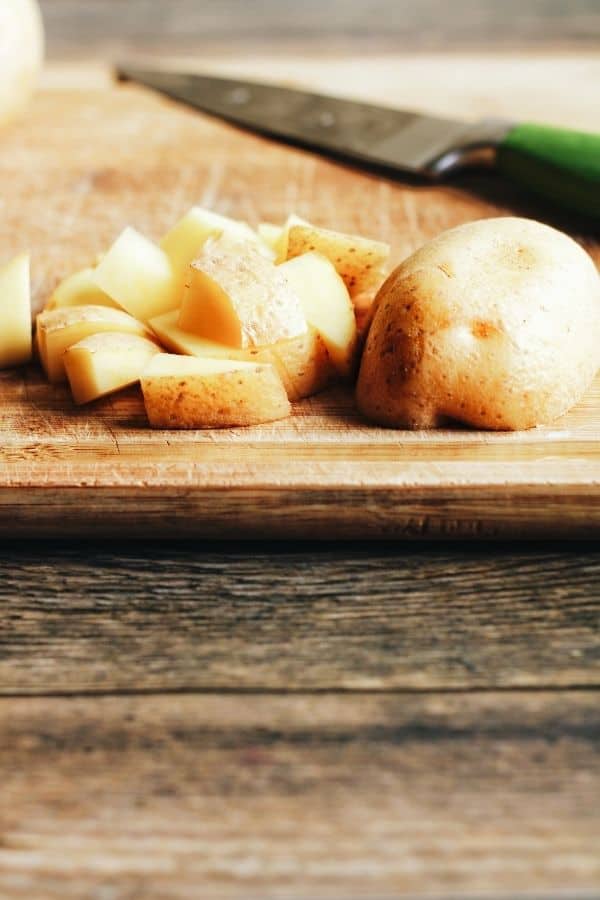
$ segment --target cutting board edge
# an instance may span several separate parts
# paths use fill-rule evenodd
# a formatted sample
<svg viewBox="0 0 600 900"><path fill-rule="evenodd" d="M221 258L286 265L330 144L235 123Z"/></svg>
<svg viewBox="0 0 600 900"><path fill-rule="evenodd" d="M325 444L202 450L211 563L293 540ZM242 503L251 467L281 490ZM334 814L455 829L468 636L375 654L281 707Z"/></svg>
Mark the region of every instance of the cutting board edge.
<svg viewBox="0 0 600 900"><path fill-rule="evenodd" d="M0 538L134 539L295 540L349 540L472 539L489 540L524 539L597 539L600 535L600 485L575 484L570 486L532 485L510 489L505 485L428 485L390 491L388 487L321 488L215 489L200 487L171 488L157 487L66 487L57 491L42 487L0 488Z"/></svg>

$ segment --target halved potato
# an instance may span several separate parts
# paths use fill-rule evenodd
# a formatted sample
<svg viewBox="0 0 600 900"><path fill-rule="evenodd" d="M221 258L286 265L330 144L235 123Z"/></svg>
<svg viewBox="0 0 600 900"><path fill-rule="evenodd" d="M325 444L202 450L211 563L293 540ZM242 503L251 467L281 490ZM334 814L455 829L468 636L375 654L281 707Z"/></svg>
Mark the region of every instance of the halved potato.
<svg viewBox="0 0 600 900"><path fill-rule="evenodd" d="M240 349L268 344L306 332L307 327L298 296L293 291L278 267L261 255L252 244L232 242L225 235L207 242L199 258L192 263L178 322L180 328L210 340Z"/></svg>
<svg viewBox="0 0 600 900"><path fill-rule="evenodd" d="M145 321L177 307L181 299L177 289L177 280L174 275L169 258L163 250L134 229L128 227L122 233L101 260L95 270L93 278L95 284L127 312L140 320Z"/></svg>
<svg viewBox="0 0 600 900"><path fill-rule="evenodd" d="M0 268L0 369L20 365L30 361L32 354L31 294L30 285L30 263L28 254L22 254Z"/></svg>
<svg viewBox="0 0 600 900"><path fill-rule="evenodd" d="M310 325L304 334L265 346L240 350L199 337L183 330L177 324L178 312L174 311L151 320L149 324L164 347L171 351L201 358L211 358L234 359L274 365L286 389L289 399L293 401L307 397L323 389L333 376L333 369L324 343L317 331Z"/></svg>
<svg viewBox="0 0 600 900"><path fill-rule="evenodd" d="M332 363L341 375L346 376L352 371L357 343L357 333L354 309L347 290L343 281L329 260L320 254L311 252L287 261L278 267L301 300L303 312L308 323L314 327L322 338Z"/></svg>
<svg viewBox="0 0 600 900"><path fill-rule="evenodd" d="M206 359L168 354L159 354L152 359L140 378L147 415L151 426L159 428L182 428L187 429L244 426L275 420L289 415L291 408L283 385L273 366L235 360Z"/></svg>
<svg viewBox="0 0 600 900"><path fill-rule="evenodd" d="M102 332L122 332L152 339L152 333L140 322L122 310L101 306L87 305L41 312L37 317L37 341L40 358L48 378L52 382L60 382L66 379L63 357L64 353L70 346L91 335Z"/></svg>
<svg viewBox="0 0 600 900"><path fill-rule="evenodd" d="M211 237L217 237L224 234L232 241L249 242L255 245L257 249L269 258L274 258L274 252L261 241L256 233L246 222L235 220L201 207L192 207L161 240L160 245L169 258L178 283L177 290L180 298L186 283L189 267L193 260L200 254L205 243Z"/></svg>
<svg viewBox="0 0 600 900"><path fill-rule="evenodd" d="M105 395L121 389L138 381L142 372L153 356L161 352L161 348L153 341L135 334L102 332L94 334L76 343L65 351L63 361L74 399L77 404L87 403Z"/></svg>
<svg viewBox="0 0 600 900"><path fill-rule="evenodd" d="M363 237L339 232L304 224L294 224L289 229L286 251L286 258L291 259L314 250L329 259L343 279L351 296L378 288L385 278L384 267L391 251L388 244Z"/></svg>
<svg viewBox="0 0 600 900"><path fill-rule="evenodd" d="M46 303L45 309L49 310L86 305L98 305L116 308L120 308L116 302L98 286L95 280L95 269L88 267L69 276L59 283Z"/></svg>
<svg viewBox="0 0 600 900"><path fill-rule="evenodd" d="M422 429L443 426L450 420L458 420L475 427L498 430L520 430L552 421L577 402L598 371L600 339L600 279L593 261L576 241L551 227L532 220L504 216L471 222L439 234L409 257L389 276L376 297L374 317L367 336L357 386L357 405L364 415L378 424L400 428Z"/></svg>

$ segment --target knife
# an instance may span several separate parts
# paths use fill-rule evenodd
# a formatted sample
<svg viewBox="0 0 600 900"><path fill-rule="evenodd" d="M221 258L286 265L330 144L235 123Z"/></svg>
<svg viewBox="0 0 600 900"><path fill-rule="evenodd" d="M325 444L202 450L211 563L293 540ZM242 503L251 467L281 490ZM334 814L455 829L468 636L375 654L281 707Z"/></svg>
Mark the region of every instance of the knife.
<svg viewBox="0 0 600 900"><path fill-rule="evenodd" d="M600 219L600 134L527 123L515 123L492 119L469 123L353 101L275 85L164 70L147 70L121 64L115 71L119 80L139 83L204 112L253 131L360 165L386 171L392 174L411 174L437 181L460 169L473 166L492 166L520 185L571 210Z"/></svg>

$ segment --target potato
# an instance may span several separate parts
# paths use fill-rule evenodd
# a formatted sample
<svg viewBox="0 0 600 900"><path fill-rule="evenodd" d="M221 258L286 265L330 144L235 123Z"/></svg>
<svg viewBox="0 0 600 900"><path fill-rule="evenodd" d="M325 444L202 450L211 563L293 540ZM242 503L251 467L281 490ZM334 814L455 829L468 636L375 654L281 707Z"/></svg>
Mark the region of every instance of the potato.
<svg viewBox="0 0 600 900"><path fill-rule="evenodd" d="M343 281L330 261L318 253L312 252L297 257L282 264L278 267L300 299L307 322L315 328L321 336L333 365L342 376L348 376L353 369L357 338L356 320L352 303Z"/></svg>
<svg viewBox="0 0 600 900"><path fill-rule="evenodd" d="M252 244L233 242L224 235L219 238L208 240L199 258L192 263L178 323L180 328L212 341L240 349L268 344L307 332L307 327L298 296L291 289L278 267L261 255Z"/></svg>
<svg viewBox="0 0 600 900"><path fill-rule="evenodd" d="M151 320L149 324L163 345L171 351L201 358L212 358L233 359L273 365L278 372L290 400L298 400L312 395L323 389L331 379L333 370L324 343L316 330L310 326L304 334L265 346L237 350L226 345L207 340L180 329L177 322L179 312L175 311Z"/></svg>
<svg viewBox="0 0 600 900"><path fill-rule="evenodd" d="M31 292L30 289L30 270L29 255L22 254L0 268L0 369L20 365L30 361L32 354Z"/></svg>
<svg viewBox="0 0 600 900"><path fill-rule="evenodd" d="M35 87L43 63L44 49L44 36L43 25L37 0L2 0L0 6L0 125L13 118L25 108Z"/></svg>
<svg viewBox="0 0 600 900"><path fill-rule="evenodd" d="M226 217L201 207L193 207L163 238L160 245L169 258L177 280L177 294L181 300L186 282L190 264L200 254L205 243L211 237L217 237L224 234L232 241L247 242L254 244L261 253L271 259L275 259L275 253L259 237L247 223Z"/></svg>
<svg viewBox="0 0 600 900"><path fill-rule="evenodd" d="M417 251L391 274L378 293L374 316L367 338L357 386L357 402L364 415L378 423L394 427L430 428L453 418L480 428L507 430L525 429L553 420L575 404L592 381L598 367L600 340L600 280L592 260L577 243L559 231L531 220L507 217L474 222L445 232Z"/></svg>
<svg viewBox="0 0 600 900"><path fill-rule="evenodd" d="M93 280L97 286L127 312L139 320L144 321L175 308L180 304L181 297L178 291L178 285L168 257L164 251L134 229L127 227L100 261L93 275Z"/></svg>
<svg viewBox="0 0 600 900"><path fill-rule="evenodd" d="M37 317L37 343L39 356L48 378L52 383L66 380L63 356L65 351L72 345L93 334L104 332L121 332L135 334L151 339L153 335L144 325L122 310L101 306L88 305L41 312Z"/></svg>
<svg viewBox="0 0 600 900"><path fill-rule="evenodd" d="M249 351L251 359L256 352L260 358L265 351L270 355L272 364L276 367L291 402L312 396L325 388L334 378L335 370L322 337L316 329L309 325L307 332L298 336L280 341L266 348L258 348Z"/></svg>
<svg viewBox="0 0 600 900"><path fill-rule="evenodd" d="M75 403L83 404L133 384L138 381L142 372L152 357L161 352L161 348L154 342L135 334L100 332L83 339L67 349L63 356L63 361Z"/></svg>
<svg viewBox="0 0 600 900"><path fill-rule="evenodd" d="M109 297L104 291L99 288L94 279L95 269L88 267L69 276L59 283L45 305L45 310L49 310L86 305L100 305L115 308L120 308L118 304Z"/></svg>
<svg viewBox="0 0 600 900"><path fill-rule="evenodd" d="M306 224L294 224L289 229L287 240L286 257L290 259L312 251L316 251L329 259L343 279L352 297L379 287L384 278L384 267L390 252L390 245L355 235L346 234Z"/></svg>
<svg viewBox="0 0 600 900"><path fill-rule="evenodd" d="M253 425L285 417L290 414L291 408L283 384L272 366L234 360L206 359L159 353L149 364L140 379L149 423L156 428L214 428Z"/></svg>

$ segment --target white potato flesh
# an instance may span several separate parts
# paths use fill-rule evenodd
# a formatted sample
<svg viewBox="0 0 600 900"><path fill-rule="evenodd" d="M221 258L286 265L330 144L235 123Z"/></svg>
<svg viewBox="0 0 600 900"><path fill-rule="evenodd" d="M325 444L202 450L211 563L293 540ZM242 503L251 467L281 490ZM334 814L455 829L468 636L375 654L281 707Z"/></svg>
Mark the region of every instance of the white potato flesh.
<svg viewBox="0 0 600 900"><path fill-rule="evenodd" d="M299 298L291 288L278 267L259 253L252 244L233 243L224 236L208 241L198 259L192 263L178 322L180 328L212 341L240 349L268 344L306 332L307 326Z"/></svg>
<svg viewBox="0 0 600 900"><path fill-rule="evenodd" d="M328 258L343 279L352 297L377 289L385 278L384 270L390 251L389 244L356 235L347 234L306 224L293 224L289 229L287 240L286 257L290 259L314 251Z"/></svg>
<svg viewBox="0 0 600 900"><path fill-rule="evenodd" d="M248 352L244 350L237 350L225 344L205 339L183 329L178 326L179 312L176 310L150 320L148 324L165 348L175 353L193 356L200 358L216 358L248 360Z"/></svg>
<svg viewBox="0 0 600 900"><path fill-rule="evenodd" d="M354 362L357 340L357 331L354 309L345 284L330 261L318 253L312 252L294 258L277 267L300 298L304 314L308 323L315 328L323 340L332 363L341 375L346 376L350 374Z"/></svg>
<svg viewBox="0 0 600 900"><path fill-rule="evenodd" d="M0 268L0 368L6 368L23 364L31 360L32 350L32 337L30 271L29 255L22 254Z"/></svg>
<svg viewBox="0 0 600 900"><path fill-rule="evenodd" d="M177 307L181 299L177 290L177 282L168 256L162 249L134 229L127 227L100 261L95 271L93 278L97 286L108 295L123 309L139 320L145 321Z"/></svg>
<svg viewBox="0 0 600 900"><path fill-rule="evenodd" d="M285 417L290 413L291 407L282 382L273 367L236 360L206 359L168 354L160 354L151 361L140 378L146 410L150 424L157 428L177 428L192 429L230 427L252 425Z"/></svg>
<svg viewBox="0 0 600 900"><path fill-rule="evenodd" d="M135 334L103 332L94 334L74 344L65 351L63 361L75 403L82 404L87 403L136 383L152 357L161 352L161 348L154 342Z"/></svg>
<svg viewBox="0 0 600 900"><path fill-rule="evenodd" d="M120 308L118 304L95 283L95 269L88 267L69 276L59 283L46 303L45 308L47 310L86 305L100 305L115 308Z"/></svg>
<svg viewBox="0 0 600 900"><path fill-rule="evenodd" d="M37 317L37 341L40 358L48 378L52 382L60 382L66 380L63 355L70 346L93 334L104 332L121 332L138 335L151 339L152 334L145 325L122 310L108 307L88 305L79 307L73 307L42 312Z"/></svg>
<svg viewBox="0 0 600 900"><path fill-rule="evenodd" d="M36 0L0 0L0 125L11 119L25 108L35 87L43 63L44 47L44 36L41 15Z"/></svg>
<svg viewBox="0 0 600 900"><path fill-rule="evenodd" d="M164 347L173 352L204 358L236 359L274 365L283 382L290 400L295 401L312 395L323 389L332 378L333 370L324 342L316 330L310 325L304 334L269 345L241 350L237 350L226 345L206 340L183 330L177 325L178 313L174 311L151 320L149 324Z"/></svg>
<svg viewBox="0 0 600 900"><path fill-rule="evenodd" d="M260 240L258 236L247 223L227 217L201 207L192 207L161 240L160 246L170 259L177 282L177 294L181 297L187 279L189 266L201 252L204 245L209 238L225 234L230 240L255 244L260 251L269 258L274 258L273 251Z"/></svg>

